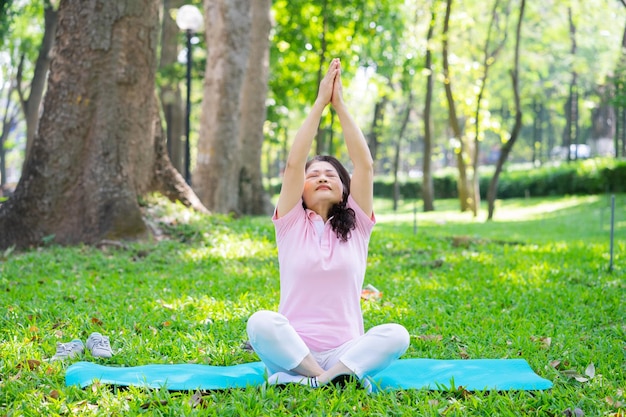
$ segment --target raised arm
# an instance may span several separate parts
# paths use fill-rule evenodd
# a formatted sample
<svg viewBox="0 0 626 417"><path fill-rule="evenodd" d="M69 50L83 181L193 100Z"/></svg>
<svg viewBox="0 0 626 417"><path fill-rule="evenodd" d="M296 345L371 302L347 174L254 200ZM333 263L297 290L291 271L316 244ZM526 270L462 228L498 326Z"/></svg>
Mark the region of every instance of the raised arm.
<svg viewBox="0 0 626 417"><path fill-rule="evenodd" d="M288 155L284 172L283 181L277 205L277 216L280 217L288 213L301 199L304 186L305 176L305 167L307 159L325 107L329 104L333 93L334 82L339 72L340 64L338 59L333 59L325 76L320 83L317 97L307 117L296 134Z"/></svg>
<svg viewBox="0 0 626 417"><path fill-rule="evenodd" d="M371 217L373 210L373 178L374 174L373 165L373 160L366 141L361 130L346 107L343 96L340 67L338 73L335 78L331 103L337 114L342 128L347 149L354 168L351 179L350 192L354 200L367 215Z"/></svg>

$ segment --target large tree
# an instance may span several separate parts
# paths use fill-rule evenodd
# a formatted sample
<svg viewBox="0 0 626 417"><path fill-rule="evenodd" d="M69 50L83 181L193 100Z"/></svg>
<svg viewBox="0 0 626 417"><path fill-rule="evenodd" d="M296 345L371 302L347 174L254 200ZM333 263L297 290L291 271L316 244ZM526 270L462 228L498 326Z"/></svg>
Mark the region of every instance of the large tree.
<svg viewBox="0 0 626 417"><path fill-rule="evenodd" d="M271 204L262 183L261 156L266 116L266 103L269 68L269 40L271 25L270 12L271 0L261 0L250 2L246 0L204 0L205 28L208 52L204 82L201 120L196 167L193 177L193 186L203 203L212 211L222 213L251 214L267 214L271 212Z"/></svg>
<svg viewBox="0 0 626 417"><path fill-rule="evenodd" d="M240 149L238 140L241 120L241 93L247 66L251 23L250 2L246 0L205 0L204 5L205 27L208 51L207 65L204 81L201 122L196 167L192 179L194 188L204 205L212 211L220 213L239 213L239 195Z"/></svg>
<svg viewBox="0 0 626 417"><path fill-rule="evenodd" d="M238 203L239 211L245 214L270 214L273 208L268 195L263 186L261 166L261 156L264 137L264 124L266 120L266 102L268 87L269 65L269 50L271 23L270 11L271 7L271 0L254 0L251 7L251 16L250 45L247 68L242 87L240 109L242 117L239 133L240 155L239 190L239 199Z"/></svg>
<svg viewBox="0 0 626 417"><path fill-rule="evenodd" d="M155 92L156 53L158 34L158 0L97 0L86 2L79 0L64 0L60 4L54 54L51 64L42 117L20 181L13 197L0 207L0 249L10 246L27 247L48 239L61 244L96 243L104 239L139 238L148 234L137 200L138 196L157 189L172 198L179 198L188 205L203 208L167 159Z"/></svg>

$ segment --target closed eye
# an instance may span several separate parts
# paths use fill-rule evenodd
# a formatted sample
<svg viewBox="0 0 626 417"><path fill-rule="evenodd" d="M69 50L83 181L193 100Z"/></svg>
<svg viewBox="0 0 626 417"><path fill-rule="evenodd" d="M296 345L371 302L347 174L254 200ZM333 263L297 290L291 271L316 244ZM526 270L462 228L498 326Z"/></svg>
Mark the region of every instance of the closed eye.
<svg viewBox="0 0 626 417"><path fill-rule="evenodd" d="M316 178L320 176L321 175L321 171L317 170L313 170L306 173L305 179ZM334 178L338 177L338 173L334 170L329 169L324 171L324 175L327 177Z"/></svg>

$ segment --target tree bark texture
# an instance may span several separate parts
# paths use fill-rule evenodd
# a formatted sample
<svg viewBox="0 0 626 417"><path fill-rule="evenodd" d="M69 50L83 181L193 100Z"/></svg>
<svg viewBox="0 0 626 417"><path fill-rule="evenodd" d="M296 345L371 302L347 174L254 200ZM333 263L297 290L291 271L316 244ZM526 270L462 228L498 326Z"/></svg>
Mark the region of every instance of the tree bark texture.
<svg viewBox="0 0 626 417"><path fill-rule="evenodd" d="M209 51L203 89L202 113L196 167L192 181L195 190L201 201L209 210L219 213L238 213L240 156L239 137L241 113L241 92L247 65L251 23L250 0L205 0L204 7L205 33Z"/></svg>
<svg viewBox="0 0 626 417"><path fill-rule="evenodd" d="M263 186L263 176L261 168L261 157L264 134L263 128L266 118L266 100L268 88L269 66L269 39L271 27L271 0L254 0L251 6L251 17L250 44L248 62L241 93L241 125L239 135L240 151L239 194L239 212L243 214L258 215L271 214L273 209L270 199Z"/></svg>
<svg viewBox="0 0 626 417"><path fill-rule="evenodd" d="M38 244L46 237L60 244L96 243L103 239L131 239L145 237L147 232L136 197L176 179L168 178L167 167L173 170L165 153L163 135L158 116L155 88L156 53L158 30L158 0L63 0L60 5L54 57L51 63L44 109L33 145L22 176L13 197L0 207L0 248L13 245L24 247Z"/></svg>

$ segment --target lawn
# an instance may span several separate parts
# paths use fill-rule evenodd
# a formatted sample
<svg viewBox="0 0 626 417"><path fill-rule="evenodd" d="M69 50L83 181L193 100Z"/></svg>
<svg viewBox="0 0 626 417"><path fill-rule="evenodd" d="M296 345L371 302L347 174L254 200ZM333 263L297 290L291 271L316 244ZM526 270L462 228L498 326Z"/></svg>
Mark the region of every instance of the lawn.
<svg viewBox="0 0 626 417"><path fill-rule="evenodd" d="M404 324L412 335L406 358L474 359L479 358L524 358L537 374L555 383L548 391L468 392L459 387L445 391L410 390L368 394L352 384L342 390L314 390L294 385L283 390L254 388L198 393L134 388L118 389L96 384L84 389L64 386L64 370L74 361L50 362L56 343L78 338L84 341L93 330L110 336L115 356L109 359L92 358L88 353L78 359L110 365L133 366L155 363L192 363L227 365L256 361L259 357L243 348L246 318L257 309L276 309L279 295L274 229L268 218L205 217L160 200L149 199L144 210L160 234L153 242L66 248L51 245L29 252L0 254L0 416L105 415L360 415L364 416L457 415L626 416L626 209L626 195L616 196L614 267L609 271L610 202L607 196L509 200L499 202L494 221L458 212L457 201L437 201L437 212L422 213L418 202L403 202L395 213L389 201L376 201L378 223L372 237L366 284L372 284L384 293L380 301L363 301L366 327L393 321Z"/></svg>

